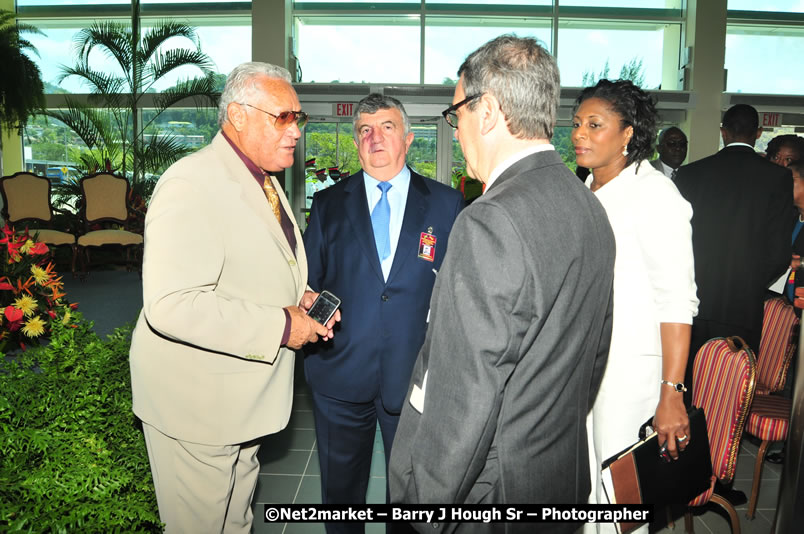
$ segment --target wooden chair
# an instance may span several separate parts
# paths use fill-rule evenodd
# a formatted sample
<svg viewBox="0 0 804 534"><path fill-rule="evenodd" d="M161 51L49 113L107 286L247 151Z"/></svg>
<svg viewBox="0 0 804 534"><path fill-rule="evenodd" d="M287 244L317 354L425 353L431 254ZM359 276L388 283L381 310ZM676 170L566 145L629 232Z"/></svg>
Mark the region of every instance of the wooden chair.
<svg viewBox="0 0 804 534"><path fill-rule="evenodd" d="M76 255L76 236L72 233L53 229L54 212L71 216L68 212L53 207L51 203L51 184L48 178L40 176L27 172L18 172L10 176L6 176L0 179L0 191L3 201L2 215L9 224L16 226L19 231L20 223L35 224L29 230L30 235L35 236L36 241L44 243L50 247L71 247L71 271L75 273Z"/></svg>
<svg viewBox="0 0 804 534"><path fill-rule="evenodd" d="M762 440L756 457L751 494L746 515L751 520L755 516L764 461L769 445L774 442L786 440L789 428L792 400L775 395L769 394L783 389L795 348L795 338L799 322L792 305L781 298L773 298L766 301L758 362L758 374L761 387L753 401L746 428L748 433Z"/></svg>
<svg viewBox="0 0 804 534"><path fill-rule="evenodd" d="M110 173L98 173L80 179L82 195L80 213L84 232L77 239L79 255L82 261L82 271L86 272L91 262L90 249L111 246L120 247L126 250L125 263L131 268L135 265L139 271L143 245L143 235L128 230L129 218L133 212L128 203L130 186L126 179Z"/></svg>
<svg viewBox="0 0 804 534"><path fill-rule="evenodd" d="M701 348L695 358L693 369L693 405L703 408L706 418L714 477L727 484L731 482L734 476L742 432L755 390L756 380L756 363L753 353L740 337L711 339ZM736 511L729 501L714 492L715 478L710 488L689 503L689 507L703 506L711 501L717 503L729 514L733 534L740 534L740 524ZM688 509L685 515L685 530L693 533L692 512Z"/></svg>

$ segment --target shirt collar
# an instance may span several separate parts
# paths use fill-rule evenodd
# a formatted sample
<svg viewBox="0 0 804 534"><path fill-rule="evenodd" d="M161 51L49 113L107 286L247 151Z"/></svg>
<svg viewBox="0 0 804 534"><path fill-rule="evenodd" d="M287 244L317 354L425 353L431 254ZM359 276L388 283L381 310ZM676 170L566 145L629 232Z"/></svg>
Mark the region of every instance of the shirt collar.
<svg viewBox="0 0 804 534"><path fill-rule="evenodd" d="M743 146L753 149L751 150L755 150L754 146L751 145L746 143L740 142L734 142L725 146L724 148L727 148L739 146Z"/></svg>
<svg viewBox="0 0 804 534"><path fill-rule="evenodd" d="M246 166L260 186L263 186L264 182L264 178L268 173L262 169L250 160L235 144L225 133L222 129L221 133L234 151Z"/></svg>
<svg viewBox="0 0 804 534"><path fill-rule="evenodd" d="M398 188L402 185L408 184L410 180L410 170L407 165L403 165L403 166L399 173L390 180L387 181L394 187ZM373 192L381 181L374 178L364 170L363 171L364 182L367 193Z"/></svg>
<svg viewBox="0 0 804 534"><path fill-rule="evenodd" d="M494 168L485 185L484 192L485 193L502 173L515 163L524 158L535 153L550 150L555 150L552 144L549 143L545 144L541 144L533 145L514 154L500 163Z"/></svg>

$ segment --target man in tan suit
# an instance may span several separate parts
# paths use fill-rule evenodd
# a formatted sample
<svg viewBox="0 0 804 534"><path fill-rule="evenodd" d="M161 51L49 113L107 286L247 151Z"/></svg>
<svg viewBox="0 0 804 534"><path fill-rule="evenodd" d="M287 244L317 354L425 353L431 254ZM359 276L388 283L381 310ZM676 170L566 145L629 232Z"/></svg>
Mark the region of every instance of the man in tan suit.
<svg viewBox="0 0 804 534"><path fill-rule="evenodd" d="M245 63L235 68L227 80L218 110L221 130L210 145L172 165L157 183L146 218L143 272L144 307L133 335L130 356L134 411L142 421L161 518L169 533L249 532L252 520L251 503L259 471L257 438L283 429L288 422L292 400L294 350L319 338L330 339L334 320L324 327L305 315L317 294L306 290L307 264L302 239L288 203L276 180L268 174L292 166L295 145L307 120L285 69L262 63Z"/></svg>

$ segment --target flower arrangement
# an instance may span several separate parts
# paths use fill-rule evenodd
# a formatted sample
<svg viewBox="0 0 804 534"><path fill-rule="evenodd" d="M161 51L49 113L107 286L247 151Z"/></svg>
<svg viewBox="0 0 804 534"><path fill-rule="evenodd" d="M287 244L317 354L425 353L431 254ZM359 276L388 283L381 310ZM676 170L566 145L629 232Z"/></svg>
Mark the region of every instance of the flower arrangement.
<svg viewBox="0 0 804 534"><path fill-rule="evenodd" d="M48 248L44 243L38 242L31 236L27 228L24 233L18 233L6 223L2 230L0 241L0 330L0 351L19 347L25 350L27 344L35 342L51 331L53 322L58 321L65 325L70 325L72 319L71 312L77 305L68 303L65 298L62 279L54 270L53 264L47 261Z"/></svg>

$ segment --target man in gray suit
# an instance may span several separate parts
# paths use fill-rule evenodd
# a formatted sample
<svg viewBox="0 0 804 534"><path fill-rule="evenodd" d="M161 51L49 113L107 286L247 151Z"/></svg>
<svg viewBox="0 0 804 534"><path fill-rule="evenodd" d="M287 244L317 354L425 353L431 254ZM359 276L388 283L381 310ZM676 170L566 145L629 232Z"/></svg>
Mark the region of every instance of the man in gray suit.
<svg viewBox="0 0 804 534"><path fill-rule="evenodd" d="M610 342L615 241L606 214L594 195L568 170L551 143L559 96L559 75L555 60L533 39L505 35L492 40L470 55L461 67L452 106L443 113L461 145L469 174L487 185L485 193L459 215L432 296L429 329L416 363L391 454L389 480L392 503L586 503L590 490L585 418L600 382ZM572 531L578 524L438 524L414 526L425 531Z"/></svg>

